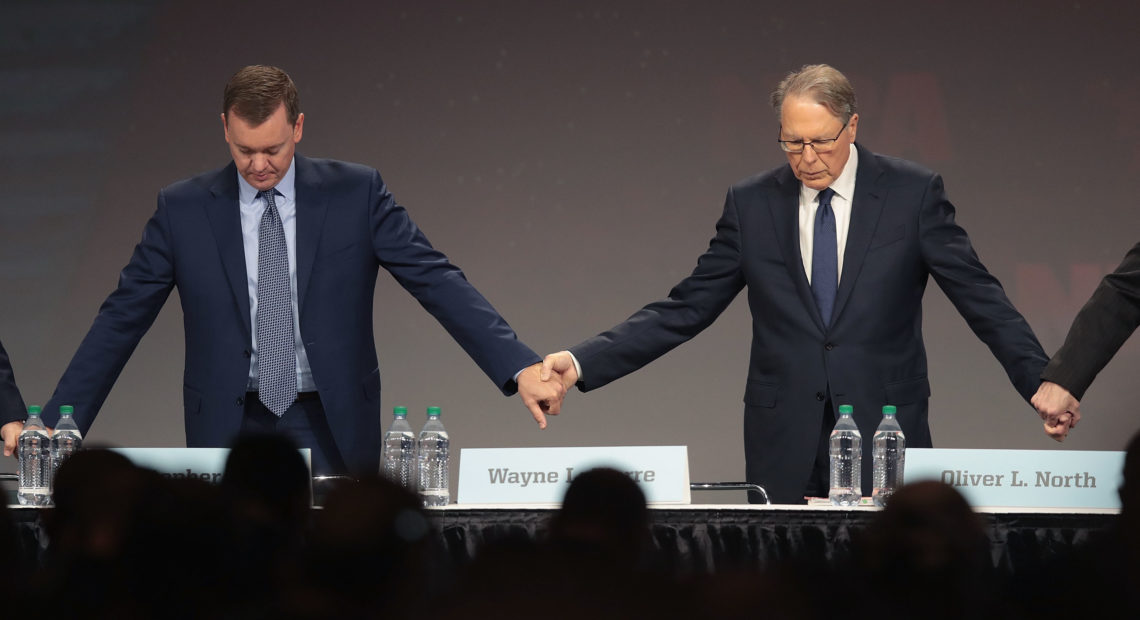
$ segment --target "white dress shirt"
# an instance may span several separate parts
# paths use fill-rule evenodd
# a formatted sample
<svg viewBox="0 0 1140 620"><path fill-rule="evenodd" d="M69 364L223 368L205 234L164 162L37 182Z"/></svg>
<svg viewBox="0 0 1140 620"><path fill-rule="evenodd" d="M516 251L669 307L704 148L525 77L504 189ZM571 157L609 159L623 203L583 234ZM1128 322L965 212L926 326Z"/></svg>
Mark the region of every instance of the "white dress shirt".
<svg viewBox="0 0 1140 620"><path fill-rule="evenodd" d="M854 194L858 156L856 147L852 143L850 147L850 156L843 170L830 187L835 193L830 203L835 217L837 242L837 275L841 280L842 274L845 248L850 224L852 198ZM814 222L818 207L818 195L821 191L809 188L801 184L798 216L799 244L803 265L809 284L811 280L814 239Z"/></svg>
<svg viewBox="0 0 1140 620"><path fill-rule="evenodd" d="M248 391L258 391L257 299L259 236L260 221L268 205L266 200L258 196L259 192L238 174L239 202L251 320L251 354ZM278 210L286 239L296 359L297 383L299 392L315 391L316 387L299 329L299 311L297 289L295 162L291 161L287 172L276 186L275 204Z"/></svg>

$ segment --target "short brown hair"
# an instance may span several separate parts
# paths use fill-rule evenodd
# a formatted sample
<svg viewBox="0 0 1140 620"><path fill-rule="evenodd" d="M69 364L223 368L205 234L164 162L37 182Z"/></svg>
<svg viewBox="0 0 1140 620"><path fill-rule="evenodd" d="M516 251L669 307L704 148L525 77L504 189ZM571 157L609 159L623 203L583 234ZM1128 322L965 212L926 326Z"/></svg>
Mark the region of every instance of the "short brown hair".
<svg viewBox="0 0 1140 620"><path fill-rule="evenodd" d="M779 118L783 102L787 96L799 96L811 98L814 102L824 106L835 116L841 119L846 124L857 111L856 98L854 88L842 73L827 64L804 65L797 71L788 74L779 84L771 96L771 103Z"/></svg>
<svg viewBox="0 0 1140 620"><path fill-rule="evenodd" d="M223 101L223 114L228 118L231 110L238 116L255 126L259 125L269 118L281 104L285 105L290 124L295 125L300 113L299 97L294 83L286 72L276 67L263 65L250 65L240 70L231 77L225 87Z"/></svg>

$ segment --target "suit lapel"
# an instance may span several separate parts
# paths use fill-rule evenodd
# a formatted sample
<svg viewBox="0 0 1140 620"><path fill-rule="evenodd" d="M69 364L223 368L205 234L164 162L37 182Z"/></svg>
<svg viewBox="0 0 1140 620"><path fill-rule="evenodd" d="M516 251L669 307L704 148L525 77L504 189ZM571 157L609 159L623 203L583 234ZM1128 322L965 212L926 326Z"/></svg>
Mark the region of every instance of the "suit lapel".
<svg viewBox="0 0 1140 620"><path fill-rule="evenodd" d="M249 294L239 204L236 167L231 161L218 175L210 187L212 200L206 207L206 212L218 249L223 268L244 326L247 339L251 338Z"/></svg>
<svg viewBox="0 0 1140 620"><path fill-rule="evenodd" d="M859 158L854 195L852 200L850 221L844 257L844 263L833 316L834 320L833 325L838 320L859 276L867 252L882 211L885 192L878 186L882 172L872 153L857 145Z"/></svg>
<svg viewBox="0 0 1140 620"><path fill-rule="evenodd" d="M769 206L776 229L776 235L788 273L794 284L799 297L820 330L825 330L803 266L803 260L799 242L798 218L800 185L789 167L785 166L777 176L778 189Z"/></svg>
<svg viewBox="0 0 1140 620"><path fill-rule="evenodd" d="M304 312L307 289L312 272L327 208L327 198L321 190L322 181L313 163L298 154L295 158L296 166L296 176L297 216L296 225L298 304L299 312Z"/></svg>

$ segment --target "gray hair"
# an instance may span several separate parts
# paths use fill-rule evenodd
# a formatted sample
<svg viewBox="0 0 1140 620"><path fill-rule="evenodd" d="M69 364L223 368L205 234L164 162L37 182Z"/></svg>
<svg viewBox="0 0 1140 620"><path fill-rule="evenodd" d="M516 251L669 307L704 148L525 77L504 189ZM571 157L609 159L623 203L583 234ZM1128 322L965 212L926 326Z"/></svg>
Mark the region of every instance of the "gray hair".
<svg viewBox="0 0 1140 620"><path fill-rule="evenodd" d="M804 65L799 70L788 74L779 84L771 96L771 103L779 118L783 102L789 96L810 98L815 102L824 106L835 116L841 119L845 125L856 112L856 96L853 87L843 74L828 64Z"/></svg>

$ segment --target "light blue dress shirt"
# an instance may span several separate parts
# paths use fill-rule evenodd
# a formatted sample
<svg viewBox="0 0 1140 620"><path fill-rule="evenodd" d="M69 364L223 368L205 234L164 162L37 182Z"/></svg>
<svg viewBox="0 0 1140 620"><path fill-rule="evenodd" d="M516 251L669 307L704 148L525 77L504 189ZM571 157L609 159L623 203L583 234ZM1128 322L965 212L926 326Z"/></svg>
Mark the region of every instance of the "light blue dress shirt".
<svg viewBox="0 0 1140 620"><path fill-rule="evenodd" d="M257 303L259 232L261 219L268 205L266 200L258 196L258 190L251 186L238 172L239 203L251 318L251 355L248 391L258 391ZM295 163L291 161L288 170L274 189L278 195L274 200L281 219L286 240L289 268L290 293L292 309L298 392L316 391L306 351L303 345L299 329L299 312L297 289Z"/></svg>

